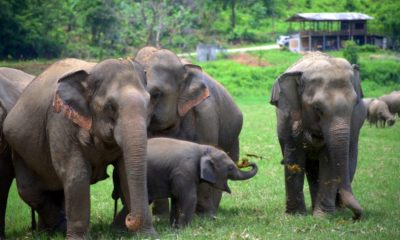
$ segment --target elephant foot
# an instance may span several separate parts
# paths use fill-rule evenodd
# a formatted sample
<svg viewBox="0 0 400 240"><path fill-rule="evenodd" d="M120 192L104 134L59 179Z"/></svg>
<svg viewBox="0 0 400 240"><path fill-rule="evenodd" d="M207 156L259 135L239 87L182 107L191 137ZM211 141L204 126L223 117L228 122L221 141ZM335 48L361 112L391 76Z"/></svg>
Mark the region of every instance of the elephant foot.
<svg viewBox="0 0 400 240"><path fill-rule="evenodd" d="M335 209L333 208L334 209L329 208L331 209L323 209L320 207L316 207L313 211L313 216L320 218L324 218L329 215L331 215L335 213Z"/></svg>
<svg viewBox="0 0 400 240"><path fill-rule="evenodd" d="M294 215L306 215L306 210L304 209L286 209L285 213L287 214Z"/></svg>
<svg viewBox="0 0 400 240"><path fill-rule="evenodd" d="M307 212L306 209L304 202L300 202L302 203L295 204L294 206L289 204L286 205L286 208L285 213L293 215L306 215Z"/></svg>

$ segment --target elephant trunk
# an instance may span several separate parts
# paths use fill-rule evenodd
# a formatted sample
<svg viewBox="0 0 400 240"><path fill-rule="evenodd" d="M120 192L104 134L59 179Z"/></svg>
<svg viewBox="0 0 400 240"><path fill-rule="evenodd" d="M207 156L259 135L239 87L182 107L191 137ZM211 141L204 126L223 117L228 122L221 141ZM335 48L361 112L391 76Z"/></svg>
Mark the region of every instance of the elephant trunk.
<svg viewBox="0 0 400 240"><path fill-rule="evenodd" d="M246 180L251 178L257 174L258 168L256 164L254 163L249 163L249 165L252 169L249 171L242 171L238 168L235 168L235 170L229 177L230 180Z"/></svg>
<svg viewBox="0 0 400 240"><path fill-rule="evenodd" d="M349 157L350 135L350 127L349 123L350 121L342 119L339 119L330 127L328 136L328 148L331 167L328 171L333 171L334 175L332 181L337 183L338 189L339 194L342 201L345 206L353 211L354 215L353 219L357 219L361 217L363 211L357 200L355 198L352 192L351 184L350 180ZM336 195L336 189L333 194ZM334 198L336 196L331 196Z"/></svg>
<svg viewBox="0 0 400 240"><path fill-rule="evenodd" d="M120 107L119 115L120 115L116 128L115 135L117 142L121 148L123 156L121 160L120 169L121 188L130 214L126 215L125 223L128 229L135 232L154 233L151 217L148 209L148 205L146 157L147 151L147 120L146 122L147 110L146 105L143 101L133 98L129 102Z"/></svg>

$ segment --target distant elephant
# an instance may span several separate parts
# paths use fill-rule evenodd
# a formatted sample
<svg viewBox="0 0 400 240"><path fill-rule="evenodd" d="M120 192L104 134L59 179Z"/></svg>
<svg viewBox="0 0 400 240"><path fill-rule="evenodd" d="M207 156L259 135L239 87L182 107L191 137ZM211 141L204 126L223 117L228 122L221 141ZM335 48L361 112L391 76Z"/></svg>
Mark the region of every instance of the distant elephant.
<svg viewBox="0 0 400 240"><path fill-rule="evenodd" d="M309 183L313 210L313 215L320 216L335 212L337 195L343 205L351 209L356 219L361 217L363 211L353 194L351 184L356 168L357 161L359 132L366 117L366 110L361 100L363 96L357 66L352 66L344 59L331 57L319 52L306 55L283 73L276 81L272 90L270 103L276 106L277 120L277 131L283 157L285 176L286 200L286 212L291 214L298 213L305 214L306 210L303 191L304 175L306 175Z"/></svg>
<svg viewBox="0 0 400 240"><path fill-rule="evenodd" d="M395 115L390 112L388 107L386 103L383 101L378 99L370 98L365 98L364 97L363 102L367 110L367 119L370 124L375 124L377 128L378 126L378 122L380 127L385 127L386 123L390 126L394 125L395 121L396 121L395 116Z"/></svg>
<svg viewBox="0 0 400 240"><path fill-rule="evenodd" d="M7 203L8 193L15 174L14 173L14 169L12 165L11 154L11 150L8 144L3 137L2 130L3 122L8 113L12 108L21 94L23 90L35 76L26 73L17 69L2 67L0 69L0 197L0 239L5 238L5 216Z"/></svg>
<svg viewBox="0 0 400 240"><path fill-rule="evenodd" d="M170 222L173 227L184 227L190 223L195 212L197 197L197 190L200 183L204 182L213 187L229 193L231 192L228 185L227 180L246 180L251 178L256 175L258 169L256 164L250 163L252 169L247 172L241 171L226 153L214 147L207 145L201 145L196 143L168 138L153 138L148 140L147 155L147 179L149 198L150 202L157 199L171 198L171 203ZM121 217L117 216L117 221L121 221ZM119 214L123 217L126 214Z"/></svg>
<svg viewBox="0 0 400 240"><path fill-rule="evenodd" d="M75 59L64 59L53 64L31 82L7 116L4 122L3 129L5 138L13 150L13 158L18 192L22 199L34 209L49 228L57 228L66 224L67 239L87 237L90 218L90 185L107 177L106 168L111 163L118 165L122 188L129 191L122 193L128 204L129 213L126 217L126 224L129 230L137 232L155 233L148 207L148 199L146 185L146 160L148 112L150 97L146 89L146 80L144 70L138 63L128 60L106 60L97 64ZM64 196L61 200L58 193L61 189ZM65 223L63 202L65 198Z"/></svg>
<svg viewBox="0 0 400 240"><path fill-rule="evenodd" d="M381 97L378 98L383 101L388 105L389 111L395 115L398 114L396 115L400 116L400 91L394 91L389 94L381 96Z"/></svg>
<svg viewBox="0 0 400 240"><path fill-rule="evenodd" d="M242 127L243 117L240 110L224 87L201 70L199 66L182 62L173 52L165 49L157 49L153 47L144 47L137 53L135 60L144 66L146 72L148 84L147 88L151 96L151 103L153 111L148 131L150 137L170 137L205 144L217 146L226 152L235 163L239 158L239 135ZM212 216L216 214L222 194L222 192L211 188L205 184L200 184L197 211ZM160 207L157 211L165 213L168 209Z"/></svg>

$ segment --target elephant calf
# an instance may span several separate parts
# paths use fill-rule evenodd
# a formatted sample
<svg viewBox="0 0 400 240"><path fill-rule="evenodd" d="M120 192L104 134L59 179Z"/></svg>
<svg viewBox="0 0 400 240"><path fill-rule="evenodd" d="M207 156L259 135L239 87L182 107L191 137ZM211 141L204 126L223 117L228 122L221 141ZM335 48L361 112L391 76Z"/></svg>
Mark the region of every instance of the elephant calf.
<svg viewBox="0 0 400 240"><path fill-rule="evenodd" d="M377 128L378 126L378 122L381 127L385 127L386 123L390 126L394 125L395 121L396 121L395 116L394 114L390 112L387 104L383 101L379 99L364 98L363 101L364 104L367 109L367 119L370 124L375 124Z"/></svg>
<svg viewBox="0 0 400 240"><path fill-rule="evenodd" d="M256 175L258 169L255 163L248 164L253 168L250 171L246 172L240 170L225 152L214 147L176 139L168 138L154 138L148 140L147 155L147 179L149 202L158 199L171 198L170 222L173 227L184 227L190 223L195 212L196 208L198 187L201 182L206 182L211 186L220 190L230 193L227 180L244 180L249 179ZM122 210L117 218L125 216ZM123 218L115 221L120 222Z"/></svg>

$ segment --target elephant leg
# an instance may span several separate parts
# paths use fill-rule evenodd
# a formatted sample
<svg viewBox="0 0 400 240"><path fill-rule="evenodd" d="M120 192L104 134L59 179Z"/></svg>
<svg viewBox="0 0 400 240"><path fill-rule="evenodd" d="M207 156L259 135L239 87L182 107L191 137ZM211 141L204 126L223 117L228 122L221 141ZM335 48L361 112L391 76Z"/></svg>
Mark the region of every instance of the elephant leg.
<svg viewBox="0 0 400 240"><path fill-rule="evenodd" d="M173 228L177 223L179 215L178 208L178 202L177 198L173 197L171 197L171 202L170 219L170 224Z"/></svg>
<svg viewBox="0 0 400 240"><path fill-rule="evenodd" d="M66 175L62 176L64 188L65 202L65 209L67 221L67 239L83 238L88 236L88 232L90 219L90 173L91 169L80 156L70 158L66 171Z"/></svg>
<svg viewBox="0 0 400 240"><path fill-rule="evenodd" d="M158 216L165 215L169 214L170 209L169 208L169 200L168 198L166 199L158 199L153 201L152 213L155 215L160 215Z"/></svg>
<svg viewBox="0 0 400 240"><path fill-rule="evenodd" d="M231 147L231 148L227 153L232 160L236 163L240 160L239 159L240 151L239 138L236 138L234 141L234 142Z"/></svg>
<svg viewBox="0 0 400 240"><path fill-rule="evenodd" d="M307 159L306 162L306 175L309 187L312 204L312 209L314 209L318 191L318 185L319 167L319 163L317 160Z"/></svg>
<svg viewBox="0 0 400 240"><path fill-rule="evenodd" d="M289 158L287 155L288 151L286 151L284 170L285 181L286 199L286 213L293 214L306 214L306 208L304 198L304 193L303 191L304 183L305 157L304 152L296 149L290 153Z"/></svg>
<svg viewBox="0 0 400 240"><path fill-rule="evenodd" d="M65 231L66 227L66 222L64 212L61 206L54 201L43 189L40 181L36 175L29 169L17 153L13 152L13 164L14 162L16 180L18 192L21 198L32 208L39 214L39 218L41 223L41 229L48 231Z"/></svg>
<svg viewBox="0 0 400 240"><path fill-rule="evenodd" d="M10 187L14 178L14 169L12 164L11 155L11 151L7 148L1 153L0 154L0 239L6 238L5 237L5 219L7 204L8 196Z"/></svg>
<svg viewBox="0 0 400 240"><path fill-rule="evenodd" d="M179 198L178 204L177 215L178 219L176 224L175 227L180 228L184 227L191 223L196 207L197 198L196 196L196 192L197 191L193 190L180 195Z"/></svg>
<svg viewBox="0 0 400 240"><path fill-rule="evenodd" d="M198 188L197 195L197 200L196 213L200 215L203 215L208 216L214 218L216 215L222 196L222 191L221 191L210 186L206 183L201 183Z"/></svg>
<svg viewBox="0 0 400 240"><path fill-rule="evenodd" d="M129 213L127 208L123 203L123 208L118 213L115 217L113 221L112 226L115 230L120 231L124 231L124 232L128 231L125 224L125 219L128 213Z"/></svg>
<svg viewBox="0 0 400 240"><path fill-rule="evenodd" d="M332 169L336 169L336 164L332 160L325 156L325 157L321 158L319 162L319 182L317 198L313 212L313 215L318 216L323 216L327 213L331 214L335 212L336 196L338 189L338 179L334 179L332 176Z"/></svg>

